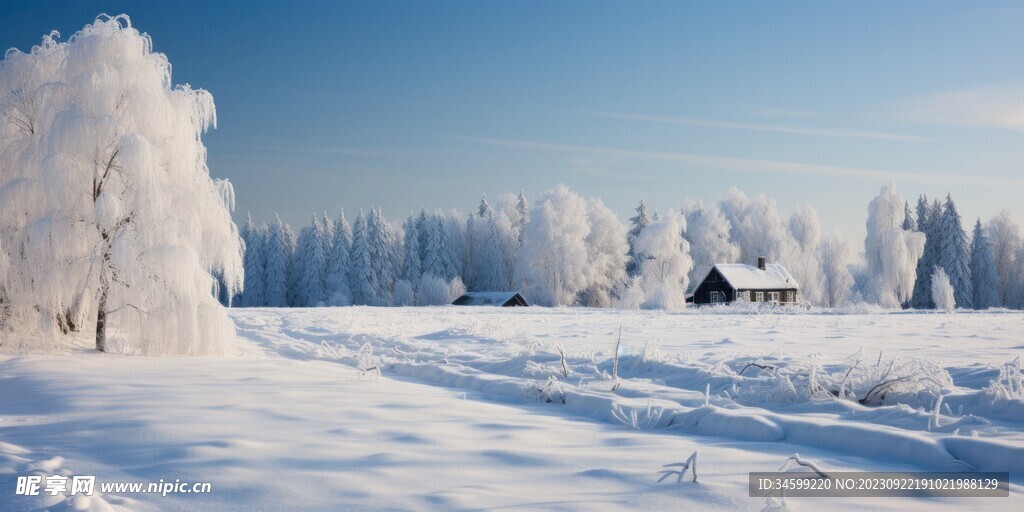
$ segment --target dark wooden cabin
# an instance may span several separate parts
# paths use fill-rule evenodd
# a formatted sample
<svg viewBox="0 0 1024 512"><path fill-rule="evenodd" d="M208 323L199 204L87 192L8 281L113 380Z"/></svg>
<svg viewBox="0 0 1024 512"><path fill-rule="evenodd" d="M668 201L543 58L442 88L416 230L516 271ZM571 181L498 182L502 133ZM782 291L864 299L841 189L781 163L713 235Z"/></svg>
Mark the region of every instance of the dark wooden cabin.
<svg viewBox="0 0 1024 512"><path fill-rule="evenodd" d="M519 292L467 292L452 302L452 305L465 306L488 306L511 307L524 307L529 305L524 297Z"/></svg>
<svg viewBox="0 0 1024 512"><path fill-rule="evenodd" d="M686 301L697 305L706 304L727 304L740 299L751 302L765 302L785 304L792 304L798 301L799 285L782 264L774 263L768 264L764 257L759 257L757 266L742 264L715 264L696 287L692 295Z"/></svg>

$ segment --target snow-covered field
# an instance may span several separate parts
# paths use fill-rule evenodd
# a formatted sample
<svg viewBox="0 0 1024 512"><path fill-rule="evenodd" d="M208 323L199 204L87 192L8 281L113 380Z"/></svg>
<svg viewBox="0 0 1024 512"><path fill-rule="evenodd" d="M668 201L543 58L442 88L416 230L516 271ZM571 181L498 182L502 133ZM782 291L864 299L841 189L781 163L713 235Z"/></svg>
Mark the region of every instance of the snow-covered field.
<svg viewBox="0 0 1024 512"><path fill-rule="evenodd" d="M747 497L747 472L778 470L794 452L831 471L970 470L1011 471L1010 498L910 499L788 498L789 509L1023 509L1024 405L1018 357L1024 350L1024 315L1013 313L974 314L884 313L852 314L759 313L708 309L678 313L532 308L358 308L236 309L230 313L239 331L238 357L218 358L109 356L82 350L60 355L5 355L0 365L0 500L3 510L85 508L202 510L237 509L463 509L486 508L582 510L638 509L764 509L766 500ZM193 495L114 494L74 499L13 496L15 477L30 474L96 475L98 481L209 481L213 492ZM657 481L664 464L683 462L696 450L698 482ZM613 354L622 329L617 368Z"/></svg>

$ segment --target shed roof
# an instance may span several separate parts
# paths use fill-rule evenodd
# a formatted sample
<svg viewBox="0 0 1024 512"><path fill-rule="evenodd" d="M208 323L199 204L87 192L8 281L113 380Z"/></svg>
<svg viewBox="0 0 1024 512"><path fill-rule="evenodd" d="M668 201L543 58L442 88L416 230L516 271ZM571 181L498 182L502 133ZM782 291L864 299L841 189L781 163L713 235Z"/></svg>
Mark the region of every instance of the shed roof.
<svg viewBox="0 0 1024 512"><path fill-rule="evenodd" d="M520 293L513 291L505 291L497 292L490 291L486 292L466 292L451 304L456 305L479 306L529 306L525 299Z"/></svg>
<svg viewBox="0 0 1024 512"><path fill-rule="evenodd" d="M768 263L764 271L753 265L741 264L718 264L714 266L729 284L736 290L781 289L799 289L799 285L783 265L776 263Z"/></svg>

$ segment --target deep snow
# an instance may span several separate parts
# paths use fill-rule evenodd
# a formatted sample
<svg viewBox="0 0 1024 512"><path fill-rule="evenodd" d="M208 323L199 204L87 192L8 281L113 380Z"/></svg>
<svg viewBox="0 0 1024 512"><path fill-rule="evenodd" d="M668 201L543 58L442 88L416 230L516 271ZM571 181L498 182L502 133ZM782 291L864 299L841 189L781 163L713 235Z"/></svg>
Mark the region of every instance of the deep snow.
<svg viewBox="0 0 1024 512"><path fill-rule="evenodd" d="M994 395L989 384L1024 348L1019 339L1024 315L1009 313L975 314L877 313L859 315L734 313L736 308L680 313L530 308L358 308L237 309L230 312L240 332L237 357L211 358L109 356L76 350L60 355L6 355L0 365L0 496L5 511L66 507L144 509L447 509L490 508L599 510L619 508L761 510L766 501L746 496L746 473L777 470L795 452L830 470L1010 470L1011 498L963 499L788 499L788 508L875 509L952 508L1018 509L1024 450L1022 401ZM96 474L99 481L211 481L212 494L164 497L144 494L99 497L76 503L12 496L15 476L33 473ZM858 353L861 361L842 388L857 398L892 358L938 374L913 389L890 393L880 404L866 406L811 388L809 374L822 389L837 385L832 375L845 375ZM698 451L698 482L657 481L662 465L683 460ZM622 338L616 382L612 356L621 325Z"/></svg>

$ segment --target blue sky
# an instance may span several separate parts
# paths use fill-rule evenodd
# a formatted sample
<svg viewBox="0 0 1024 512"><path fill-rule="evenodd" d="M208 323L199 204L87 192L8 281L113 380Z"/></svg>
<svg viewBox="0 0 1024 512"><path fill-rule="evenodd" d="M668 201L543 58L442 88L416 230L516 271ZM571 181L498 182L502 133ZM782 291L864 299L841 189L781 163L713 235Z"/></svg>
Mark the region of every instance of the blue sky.
<svg viewBox="0 0 1024 512"><path fill-rule="evenodd" d="M480 196L524 189L530 198L560 182L583 194L601 197L625 219L641 196L655 209L677 208L688 198L714 202L731 186L776 197L784 213L807 201L817 209L826 229L837 229L860 246L867 204L885 182L894 181L906 197L953 194L968 221L1014 206L1024 190L1024 30L1024 6L1013 2L467 2L180 2L5 2L0 8L0 46L27 49L52 28L68 36L102 12L127 14L172 61L175 81L211 90L218 108L218 128L206 137L212 174L232 179L238 196L239 220L250 209L256 219L269 220L275 211L292 224L306 223L314 211L382 207L392 219L422 207L472 209Z"/></svg>

